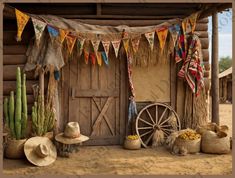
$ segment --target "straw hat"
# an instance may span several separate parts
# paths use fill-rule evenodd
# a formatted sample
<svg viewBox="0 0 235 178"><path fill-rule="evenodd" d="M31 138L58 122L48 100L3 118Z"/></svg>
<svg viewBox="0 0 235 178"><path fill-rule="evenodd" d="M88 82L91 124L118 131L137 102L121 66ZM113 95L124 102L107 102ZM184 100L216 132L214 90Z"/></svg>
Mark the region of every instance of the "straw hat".
<svg viewBox="0 0 235 178"><path fill-rule="evenodd" d="M78 122L70 122L68 123L67 124L65 128L64 133L61 133L55 136L55 140L62 143L67 144L77 144L88 140L90 138L81 134L80 133L80 128Z"/></svg>
<svg viewBox="0 0 235 178"><path fill-rule="evenodd" d="M24 146L24 152L28 161L37 166L46 166L52 163L56 160L57 154L56 148L53 144L49 138L45 137L40 137L36 136L38 137L33 137L27 140Z"/></svg>

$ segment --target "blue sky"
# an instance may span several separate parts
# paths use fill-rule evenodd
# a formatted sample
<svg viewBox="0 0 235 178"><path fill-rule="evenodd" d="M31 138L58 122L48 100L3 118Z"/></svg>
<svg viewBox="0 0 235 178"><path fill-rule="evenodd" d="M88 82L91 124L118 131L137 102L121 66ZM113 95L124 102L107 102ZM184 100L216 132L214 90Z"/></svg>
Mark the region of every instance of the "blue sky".
<svg viewBox="0 0 235 178"><path fill-rule="evenodd" d="M218 17L219 39L219 56L220 58L226 56L224 57L228 56L232 57L232 10L228 11L224 11L223 13L219 13ZM210 47L209 47L211 50L211 42L212 24L212 19L210 16L209 21L209 26L208 30L210 39Z"/></svg>

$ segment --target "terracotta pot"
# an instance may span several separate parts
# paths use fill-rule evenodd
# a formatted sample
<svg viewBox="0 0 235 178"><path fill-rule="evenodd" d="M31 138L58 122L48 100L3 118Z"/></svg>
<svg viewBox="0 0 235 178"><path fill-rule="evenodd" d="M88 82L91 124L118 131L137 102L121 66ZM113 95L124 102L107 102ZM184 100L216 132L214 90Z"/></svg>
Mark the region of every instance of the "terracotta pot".
<svg viewBox="0 0 235 178"><path fill-rule="evenodd" d="M8 158L13 159L17 159L24 158L25 154L24 156L24 143L25 143L27 139L16 140L14 139L9 139L7 142L5 150L5 157Z"/></svg>
<svg viewBox="0 0 235 178"><path fill-rule="evenodd" d="M46 134L42 136L44 137L48 137L51 141L52 140L54 139L54 135L53 132L46 132L48 133L44 133Z"/></svg>
<svg viewBox="0 0 235 178"><path fill-rule="evenodd" d="M124 141L124 148L126 149L133 150L137 150L141 148L141 143L140 139L131 140L126 138Z"/></svg>

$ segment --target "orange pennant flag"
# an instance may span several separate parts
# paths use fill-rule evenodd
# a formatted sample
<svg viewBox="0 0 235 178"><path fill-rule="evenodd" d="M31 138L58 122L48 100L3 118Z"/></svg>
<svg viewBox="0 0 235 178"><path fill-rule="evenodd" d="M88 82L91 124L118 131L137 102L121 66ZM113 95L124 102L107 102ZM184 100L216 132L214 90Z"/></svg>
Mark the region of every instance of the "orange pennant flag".
<svg viewBox="0 0 235 178"><path fill-rule="evenodd" d="M193 33L195 29L198 16L198 13L196 13L192 14L189 18L189 20L191 24L192 31Z"/></svg>
<svg viewBox="0 0 235 178"><path fill-rule="evenodd" d="M132 39L131 38L132 47L135 54L138 50L140 41L140 36Z"/></svg>
<svg viewBox="0 0 235 178"><path fill-rule="evenodd" d="M15 8L15 13L17 21L17 34L16 39L17 41L21 41L21 37L24 29L26 25L29 20L30 17L26 14L25 14L22 12L16 9Z"/></svg>
<svg viewBox="0 0 235 178"><path fill-rule="evenodd" d="M129 39L123 39L123 42L124 48L126 52L127 53L128 53L129 45Z"/></svg>
<svg viewBox="0 0 235 178"><path fill-rule="evenodd" d="M68 35L66 37L67 45L69 52L69 54L71 54L77 38L76 36Z"/></svg>
<svg viewBox="0 0 235 178"><path fill-rule="evenodd" d="M101 66L102 64L102 57L101 52L97 52L96 56L98 65Z"/></svg>
<svg viewBox="0 0 235 178"><path fill-rule="evenodd" d="M161 50L163 50L163 48L164 48L168 33L168 28L164 27L162 28L161 28L156 31L159 41Z"/></svg>
<svg viewBox="0 0 235 178"><path fill-rule="evenodd" d="M68 35L69 31L63 29L59 29L60 43L62 44L66 36Z"/></svg>
<svg viewBox="0 0 235 178"><path fill-rule="evenodd" d="M89 56L89 52L87 52L84 48L84 56L85 64L88 64Z"/></svg>

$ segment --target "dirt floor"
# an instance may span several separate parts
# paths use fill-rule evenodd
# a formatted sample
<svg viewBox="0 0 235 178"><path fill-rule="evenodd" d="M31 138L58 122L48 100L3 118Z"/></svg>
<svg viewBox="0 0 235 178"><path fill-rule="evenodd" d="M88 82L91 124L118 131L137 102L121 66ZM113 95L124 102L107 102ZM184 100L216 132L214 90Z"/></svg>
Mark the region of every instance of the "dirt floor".
<svg viewBox="0 0 235 178"><path fill-rule="evenodd" d="M201 154L182 156L176 156L172 155L163 148L153 149L143 149L135 151L124 150L119 146L111 146L105 147L101 146L97 147L92 146L88 147L80 147L80 151L71 155L70 158L64 158L58 157L55 163L47 167L36 167L27 162L27 160L14 160L4 159L4 168L3 170L4 174L21 174L28 175L35 174L39 175L46 174L57 174L64 175L62 174L73 175L98 175L107 174L130 175L165 175L169 174L178 175L193 175L197 174L206 175L225 175L232 174L232 154L220 155ZM232 105L227 104L225 105L220 105L221 124L226 124L232 127Z"/></svg>

